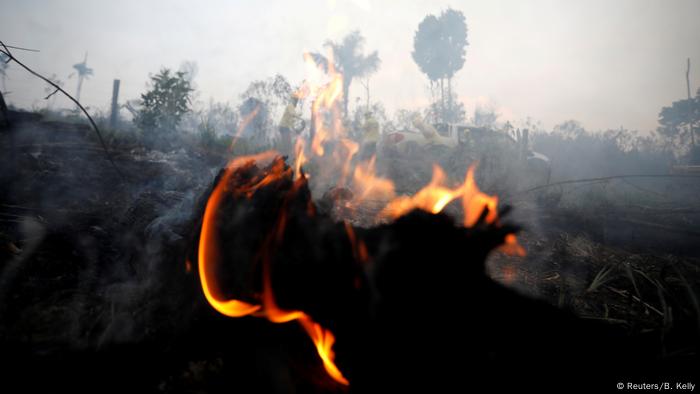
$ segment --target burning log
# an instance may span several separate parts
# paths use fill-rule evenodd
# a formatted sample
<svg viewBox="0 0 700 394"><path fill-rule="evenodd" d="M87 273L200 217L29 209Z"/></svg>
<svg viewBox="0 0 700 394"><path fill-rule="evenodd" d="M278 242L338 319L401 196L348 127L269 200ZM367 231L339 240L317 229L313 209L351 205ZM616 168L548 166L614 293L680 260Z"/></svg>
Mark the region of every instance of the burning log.
<svg viewBox="0 0 700 394"><path fill-rule="evenodd" d="M275 323L298 321L312 340L328 374L339 383L359 392L431 387L461 387L466 377L484 385L504 373L534 383L547 379L551 382L577 375L593 356L600 360L591 373L611 373L606 368L644 359L631 350L618 332L591 322L584 322L560 310L522 296L494 282L484 273L486 256L504 244L511 252L522 253L514 237L516 227L499 222L495 209L496 201L477 191L469 174L463 186L447 190L438 199L427 192L416 194L414 210L406 199L398 200L402 209L395 220L372 228L361 228L337 221L315 207L305 175L296 176L283 159L270 152L253 157L236 159L220 174L207 201L198 242L197 263L202 290L211 307L229 317L258 316ZM464 199L465 222L458 224L441 210L457 196L469 196Z"/></svg>

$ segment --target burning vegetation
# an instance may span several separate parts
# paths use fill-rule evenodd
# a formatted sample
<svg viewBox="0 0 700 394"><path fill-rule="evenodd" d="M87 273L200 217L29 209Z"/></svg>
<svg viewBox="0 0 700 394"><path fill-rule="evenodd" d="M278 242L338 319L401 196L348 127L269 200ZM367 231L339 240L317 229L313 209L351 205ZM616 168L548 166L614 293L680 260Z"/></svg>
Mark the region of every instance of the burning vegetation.
<svg viewBox="0 0 700 394"><path fill-rule="evenodd" d="M24 48L0 44L3 78L8 65L24 69L50 85L49 99L60 92L78 107L75 111L32 113L7 105L0 91L0 271L0 346L6 351L0 369L4 381L34 390L181 392L449 392L467 389L561 391L564 383L588 391L616 390L619 382L654 381L695 384L700 336L699 220L695 106L700 95L683 100L661 109L658 133L645 137L623 129L591 134L575 121L564 122L548 134L530 119L517 127L480 108L468 120L452 81L466 60L467 22L462 12L449 9L425 17L415 31L412 59L430 81L432 101L419 111L399 110L391 121L380 101L371 102L369 77L382 65L377 51L364 54L364 38L358 30L324 44L325 51L300 53L306 74L296 85L280 75L251 83L237 108L212 102L207 109L194 104L196 63L185 63L178 72L164 68L152 77L142 98L118 105L119 81L115 81L111 116L96 116L65 90L55 76L45 78L19 59ZM92 70L86 57L73 67L79 72L77 97ZM349 100L354 80L364 86L366 102ZM125 121L120 107L131 113L132 122Z"/></svg>

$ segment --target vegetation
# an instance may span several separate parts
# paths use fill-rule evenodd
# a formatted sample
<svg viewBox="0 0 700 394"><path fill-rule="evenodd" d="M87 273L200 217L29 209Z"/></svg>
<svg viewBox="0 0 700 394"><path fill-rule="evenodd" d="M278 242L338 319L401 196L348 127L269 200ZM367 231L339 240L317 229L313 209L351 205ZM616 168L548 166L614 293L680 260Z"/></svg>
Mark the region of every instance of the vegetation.
<svg viewBox="0 0 700 394"><path fill-rule="evenodd" d="M190 99L193 89L184 72L180 71L173 73L168 68L163 68L159 73L151 77L149 90L141 96L140 107L134 119L134 123L144 131L159 134L170 134L174 133L183 116L190 111Z"/></svg>
<svg viewBox="0 0 700 394"><path fill-rule="evenodd" d="M455 96L452 91L452 78L463 66L465 62L467 39L467 26L463 13L449 8L438 17L434 15L427 15L419 25L414 37L414 49L412 53L413 59L420 69L430 80L431 88L438 87L440 94L440 101L433 104L436 117L444 122L456 122L462 120L464 115L464 108L455 103Z"/></svg>
<svg viewBox="0 0 700 394"><path fill-rule="evenodd" d="M691 160L696 164L700 159L700 150L697 150L697 133L700 129L700 89L698 89L696 96L689 99L685 99L673 102L671 106L662 108L659 114L659 124L658 133L664 137L671 146L682 151L686 151L690 150Z"/></svg>
<svg viewBox="0 0 700 394"><path fill-rule="evenodd" d="M245 92L240 95L242 102L238 108L241 120L245 119L245 123L240 131L242 137L249 139L259 145L264 145L271 144L276 137L277 133L276 123L278 119L274 117L286 106L293 90L290 83L284 76L278 74L265 80L259 80L251 82Z"/></svg>
<svg viewBox="0 0 700 394"><path fill-rule="evenodd" d="M334 66L337 71L343 74L343 87L344 95L343 102L344 114L347 119L348 113L348 108L350 85L355 78L364 77L376 72L379 67L381 62L377 50L367 55L362 54L365 40L363 36L356 30L344 37L342 41L336 42L328 40L325 44L332 52ZM320 53L312 53L313 58L327 69L328 67L328 59Z"/></svg>

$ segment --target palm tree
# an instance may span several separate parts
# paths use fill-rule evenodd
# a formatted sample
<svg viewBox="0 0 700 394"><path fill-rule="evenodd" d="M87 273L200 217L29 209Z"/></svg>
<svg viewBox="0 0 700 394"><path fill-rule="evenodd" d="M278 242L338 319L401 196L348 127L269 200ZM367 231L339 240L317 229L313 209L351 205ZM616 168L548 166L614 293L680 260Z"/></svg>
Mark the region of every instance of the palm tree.
<svg viewBox="0 0 700 394"><path fill-rule="evenodd" d="M330 40L326 41L324 45L332 50L334 67L343 75L343 104L345 118L348 114L349 88L354 78L359 77L363 77L376 72L379 67L381 61L376 50L368 55L363 55L363 48L365 40L363 36L356 30L344 37L341 42L335 42ZM319 53L311 53L312 56L318 64L327 69L328 63L328 59Z"/></svg>
<svg viewBox="0 0 700 394"><path fill-rule="evenodd" d="M77 71L78 75L78 82L76 96L76 100L80 102L80 95L82 87L83 80L88 78L89 76L93 75L93 69L87 67L87 51L83 62L73 65L73 68Z"/></svg>

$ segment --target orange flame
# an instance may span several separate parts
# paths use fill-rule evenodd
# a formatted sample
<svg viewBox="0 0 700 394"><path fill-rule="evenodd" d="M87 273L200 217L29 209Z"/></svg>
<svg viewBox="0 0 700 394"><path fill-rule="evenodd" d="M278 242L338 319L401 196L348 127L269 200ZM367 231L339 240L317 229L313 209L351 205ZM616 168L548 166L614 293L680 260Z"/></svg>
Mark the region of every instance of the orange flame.
<svg viewBox="0 0 700 394"><path fill-rule="evenodd" d="M432 179L429 184L412 196L400 196L390 201L381 214L394 218L402 216L415 209L421 209L436 214L440 212L451 202L458 198L462 199L464 211L464 218L463 222L465 227L471 227L476 223L483 210L487 207L488 213L485 219L487 223L493 223L497 217L497 209L498 197L485 194L479 190L474 179L475 165L471 165L468 169L464 183L453 188L447 187L445 171L438 165L434 163Z"/></svg>
<svg viewBox="0 0 700 394"><path fill-rule="evenodd" d="M217 237L214 234L216 227L216 213L223 197L226 186L234 168L233 166L229 165L220 181L215 187L208 199L203 218L198 252L199 268L199 275L202 289L207 300L214 309L223 314L230 317L240 317L245 316L257 311L261 307L241 301L233 299L228 300L222 299L220 290L217 285L216 279L213 275L214 268L219 259L219 250Z"/></svg>
<svg viewBox="0 0 700 394"><path fill-rule="evenodd" d="M262 306L234 299L223 299L214 272L219 259L219 249L218 240L215 234L216 226L216 214L226 192L231 177L236 169L253 162L267 161L276 157L269 172L259 179L253 179L249 184L240 186L230 191L249 197L261 187L283 177L291 177L291 169L287 168L276 151L268 151L256 155L240 157L233 160L228 164L220 182L216 185L207 202L202 223L198 253L200 282L206 299L214 309L226 316L239 317L250 315L267 318L270 322L281 323L298 320L314 343L326 371L333 379L344 385L350 384L334 363L335 355L332 349L335 339L334 335L328 330L322 327L302 311L286 311L279 308L275 301L269 273L269 265L267 258L264 266ZM286 214L283 210L279 217L274 236L281 240L286 220Z"/></svg>
<svg viewBox="0 0 700 394"><path fill-rule="evenodd" d="M254 110L247 114L241 121L234 136L231 141L231 143L229 146L229 152L233 151L233 149L240 137L242 133L255 118L260 110L260 105L257 105Z"/></svg>
<svg viewBox="0 0 700 394"><path fill-rule="evenodd" d="M344 186L350 169L351 162L353 157L359 150L359 144L347 138L342 138L340 141L344 149L340 153L337 149L336 152L340 157L341 161L343 162L340 179L338 183L340 187Z"/></svg>
<svg viewBox="0 0 700 394"><path fill-rule="evenodd" d="M305 143L303 138L297 138L295 145L295 157L294 172L295 180L299 179L301 175L301 169L303 165L307 163L307 159L304 152L305 150Z"/></svg>
<svg viewBox="0 0 700 394"><path fill-rule="evenodd" d="M485 208L489 210L485 219L486 223L491 224L497 219L497 211L498 197L485 194L478 188L474 179L474 173L476 165L472 163L467 172L465 181L462 187L462 198L464 213L464 227L470 227L474 225Z"/></svg>
<svg viewBox="0 0 700 394"><path fill-rule="evenodd" d="M327 372L334 380L344 385L349 385L349 381L342 374L334 362L335 356L332 347L335 342L335 338L331 331L323 328L322 326L312 320L308 315L301 311L288 311L280 309L276 304L274 294L272 289L268 263L267 263L264 275L263 296L264 314L267 319L274 323L284 323L296 320L301 324L313 342Z"/></svg>
<svg viewBox="0 0 700 394"><path fill-rule="evenodd" d="M335 357L332 347L335 342L335 338L331 331L323 328L318 324L314 322L306 316L299 319L299 321L313 341L316 347L317 351L323 362L326 371L336 381L344 385L349 385L349 381L344 377L333 361Z"/></svg>
<svg viewBox="0 0 700 394"><path fill-rule="evenodd" d="M358 164L355 169L353 175L353 190L355 194L353 205L359 205L368 199L381 200L392 200L395 196L394 184L391 180L379 177L375 174L375 166L376 156L373 156L369 161Z"/></svg>
<svg viewBox="0 0 700 394"><path fill-rule="evenodd" d="M391 201L384 209L380 215L396 218L402 216L415 209L421 209L436 214L442 211L445 206L455 199L463 195L463 185L453 189L445 186L446 175L441 167L436 164L433 167L433 175L429 184L420 190L414 196L400 196Z"/></svg>
<svg viewBox="0 0 700 394"><path fill-rule="evenodd" d="M343 132L341 111L338 103L343 97L343 75L335 70L333 60L332 52L329 52L327 59L328 64L326 73L329 80L327 83L317 86L310 87L309 90L315 92L315 99L312 105L312 114L313 126L316 130L312 141L311 148L316 155L321 156L325 155L325 150L323 146L324 142L334 139L338 139ZM307 64L312 65L314 70L318 71L319 68L312 56L308 53L304 53L304 58ZM330 129L326 126L325 117L326 112L330 112L332 117L332 121Z"/></svg>

